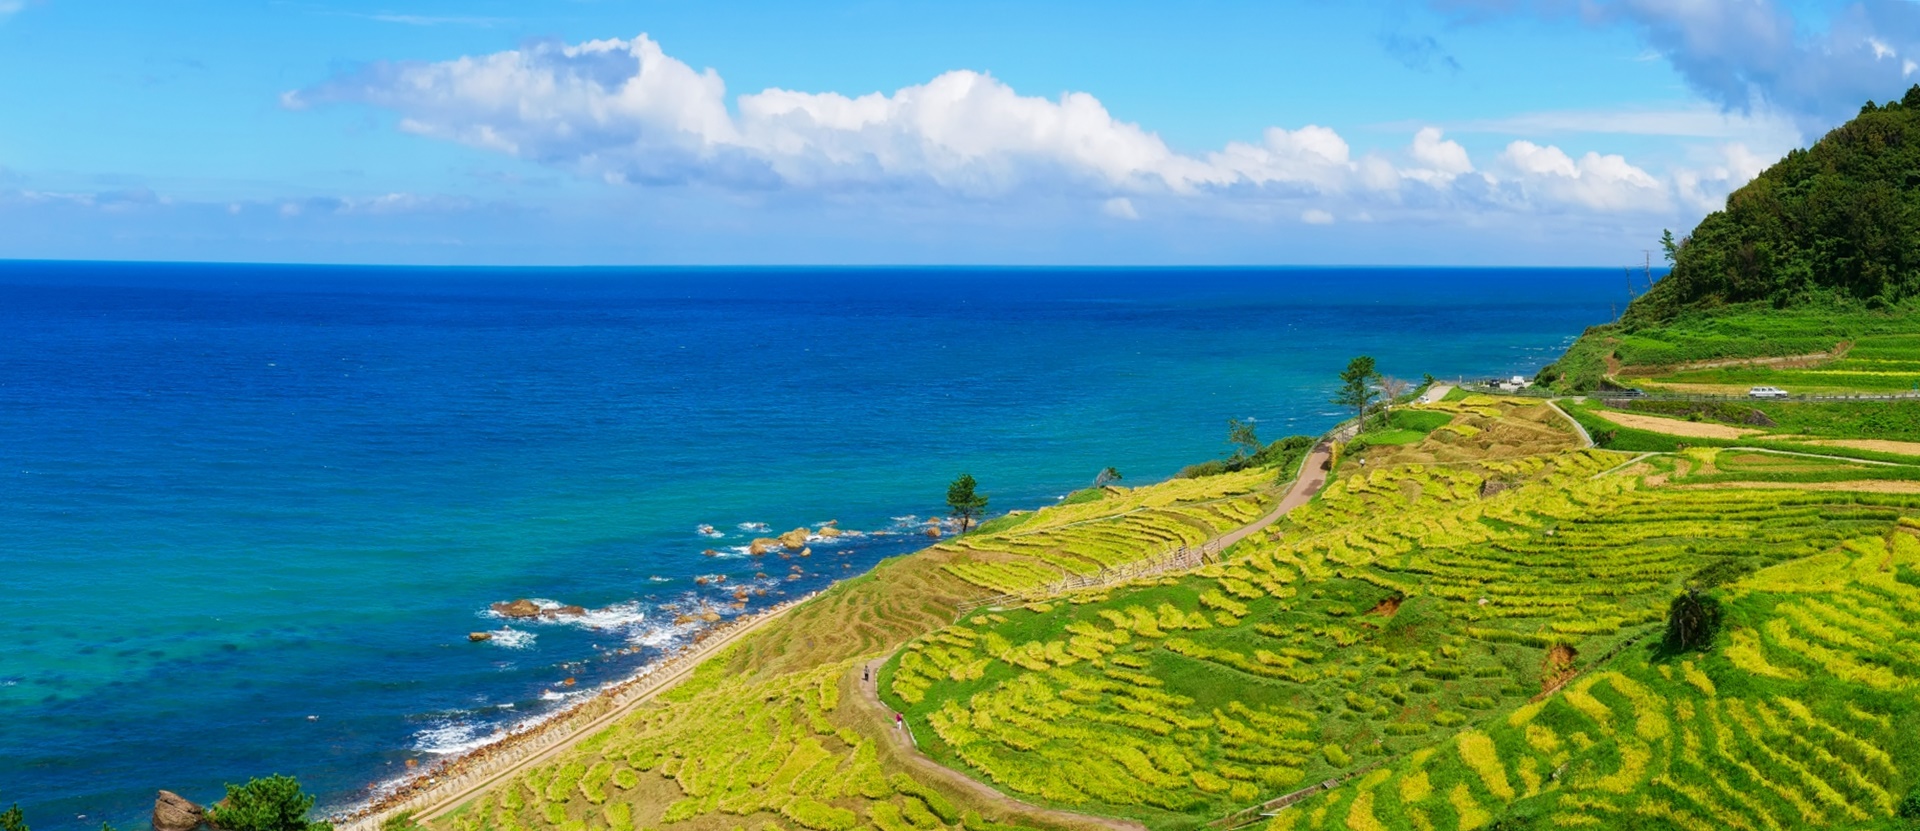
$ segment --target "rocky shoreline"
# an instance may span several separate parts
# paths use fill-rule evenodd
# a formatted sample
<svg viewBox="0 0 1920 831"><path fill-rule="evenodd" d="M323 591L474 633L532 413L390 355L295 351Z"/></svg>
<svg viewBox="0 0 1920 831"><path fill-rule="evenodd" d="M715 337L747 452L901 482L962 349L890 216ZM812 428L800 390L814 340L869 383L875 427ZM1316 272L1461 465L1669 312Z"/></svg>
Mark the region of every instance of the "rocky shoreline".
<svg viewBox="0 0 1920 831"><path fill-rule="evenodd" d="M620 708L620 695L646 682L714 642L729 640L761 622L815 596L810 593L759 612L696 631L688 643L623 680L606 685L580 701L555 712L525 728L502 734L497 740L433 764L399 780L375 788L377 794L361 804L329 814L327 820L339 825L362 824L373 818L384 818L444 783L473 774L490 763L530 745L549 745L561 738L555 735L574 731ZM192 831L186 827L170 831Z"/></svg>

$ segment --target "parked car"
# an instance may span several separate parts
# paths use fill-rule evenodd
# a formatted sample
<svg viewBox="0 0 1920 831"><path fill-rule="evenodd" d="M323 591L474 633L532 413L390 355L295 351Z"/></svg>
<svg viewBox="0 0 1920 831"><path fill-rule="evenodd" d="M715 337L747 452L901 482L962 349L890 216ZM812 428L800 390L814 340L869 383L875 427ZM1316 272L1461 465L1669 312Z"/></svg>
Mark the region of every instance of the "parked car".
<svg viewBox="0 0 1920 831"><path fill-rule="evenodd" d="M1750 398L1759 399L1784 399L1789 397L1789 393L1782 389L1770 386L1758 386L1750 388L1748 394Z"/></svg>

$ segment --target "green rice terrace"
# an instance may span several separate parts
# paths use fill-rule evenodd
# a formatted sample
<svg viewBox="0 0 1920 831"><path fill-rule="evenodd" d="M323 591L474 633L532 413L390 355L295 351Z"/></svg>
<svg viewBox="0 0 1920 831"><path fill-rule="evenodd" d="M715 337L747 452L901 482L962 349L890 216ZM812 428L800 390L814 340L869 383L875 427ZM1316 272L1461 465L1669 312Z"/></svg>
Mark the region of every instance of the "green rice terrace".
<svg viewBox="0 0 1920 831"><path fill-rule="evenodd" d="M1319 495L1202 566L1059 595L1044 590L1060 577L1120 567L1213 538L1268 514L1293 473L1286 465L1100 492L1054 508L1012 516L844 582L730 647L684 683L605 730L496 786L431 825L450 831L777 831L1090 829L1851 828L1906 828L1920 768L1920 646L1920 463L1706 444L1635 451L1584 448L1565 417L1538 401L1460 395L1411 408L1338 451ZM1677 653L1662 646L1671 603L1690 587L1715 598L1721 623L1707 648ZM1795 413L1792 407L1870 406L1780 404L1772 411L1797 424L1847 421L1835 412ZM1007 593L1020 597L958 614L968 600Z"/></svg>
<svg viewBox="0 0 1920 831"><path fill-rule="evenodd" d="M1915 210L1866 212L1858 222L1815 222L1836 206L1877 204L1920 146L1920 86L1764 172L1684 240L1665 240L1673 270L1612 323L1594 327L1536 379L1559 400L1450 393L1434 403L1378 407L1346 444L1278 441L1148 488L1092 488L1043 511L1010 515L844 582L745 633L683 681L594 734L518 768L454 809L428 813L434 831L871 831L1437 829L1920 829L1920 399L1892 395L1920 391L1920 272L1909 262ZM1713 399L1755 385L1868 398L1816 402ZM1350 368L1341 404L1367 412L1366 374ZM1618 394L1628 386L1679 394L1665 399Z"/></svg>

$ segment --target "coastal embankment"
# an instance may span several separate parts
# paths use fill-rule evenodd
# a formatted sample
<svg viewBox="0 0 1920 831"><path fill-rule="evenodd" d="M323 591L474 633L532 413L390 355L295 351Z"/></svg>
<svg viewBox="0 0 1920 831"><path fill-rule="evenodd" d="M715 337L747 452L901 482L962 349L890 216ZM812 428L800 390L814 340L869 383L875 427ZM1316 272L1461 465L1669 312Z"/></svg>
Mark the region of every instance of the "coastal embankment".
<svg viewBox="0 0 1920 831"><path fill-rule="evenodd" d="M436 818L502 779L561 752L583 738L612 723L687 678L705 660L817 594L812 592L750 616L741 617L702 631L682 650L620 683L609 685L575 706L523 730L512 733L403 782L375 800L331 817L338 831L375 831L389 819L406 813L421 821Z"/></svg>

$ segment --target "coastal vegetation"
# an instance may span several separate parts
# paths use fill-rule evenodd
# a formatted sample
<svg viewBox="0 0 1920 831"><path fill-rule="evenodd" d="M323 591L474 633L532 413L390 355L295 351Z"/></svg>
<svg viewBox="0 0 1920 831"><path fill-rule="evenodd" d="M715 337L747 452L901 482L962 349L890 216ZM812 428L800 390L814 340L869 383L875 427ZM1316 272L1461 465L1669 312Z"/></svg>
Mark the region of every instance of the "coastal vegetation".
<svg viewBox="0 0 1920 831"><path fill-rule="evenodd" d="M960 533L965 534L975 519L984 513L989 503L988 498L976 492L977 482L971 474L963 473L949 485L946 498L952 516L960 521Z"/></svg>
<svg viewBox="0 0 1920 831"><path fill-rule="evenodd" d="M1434 403L1413 403L1363 355L1347 365L1337 403L1354 411L1353 433L1261 443L1250 420L1229 422L1231 454L1154 486L1123 488L1110 476L1044 510L1001 517L830 589L735 643L670 692L428 824L436 831L999 831L1066 828L1192 830L1633 828L1670 829L1916 828L1920 815L1920 618L1920 401L1753 402L1505 397L1455 391ZM1561 389L1702 385L1791 371L1807 387L1862 389L1920 366L1920 328L1899 318L1920 287L1876 235L1906 231L1905 190L1874 187L1906 158L1908 118L1920 118L1919 88L1897 107L1877 108L1730 199L1727 215L1671 247L1676 272L1618 323L1592 330L1541 378ZM1324 486L1281 494L1294 478Z"/></svg>
<svg viewBox="0 0 1920 831"><path fill-rule="evenodd" d="M333 831L330 823L308 820L316 798L305 793L295 777L274 775L269 777L251 779L244 785L228 784L224 798L206 811L209 822L222 831Z"/></svg>
<svg viewBox="0 0 1920 831"><path fill-rule="evenodd" d="M1729 196L1725 208L1708 215L1688 236L1661 240L1671 271L1630 304L1618 321L1591 328L1559 361L1543 370L1539 379L1567 392L1597 389L1620 374L1672 384L1729 388L1746 384L1803 385L1811 391L1913 389L1920 375L1901 363L1913 360L1912 342L1893 337L1874 349L1872 339L1920 334L1920 254L1910 242L1920 235L1920 192L1911 172L1920 168L1920 85L1895 102L1867 103L1856 117L1805 149L1794 151ZM1787 370L1804 370L1830 359L1853 361L1814 377L1762 373L1763 364L1743 368L1693 366L1705 362L1799 357Z"/></svg>

